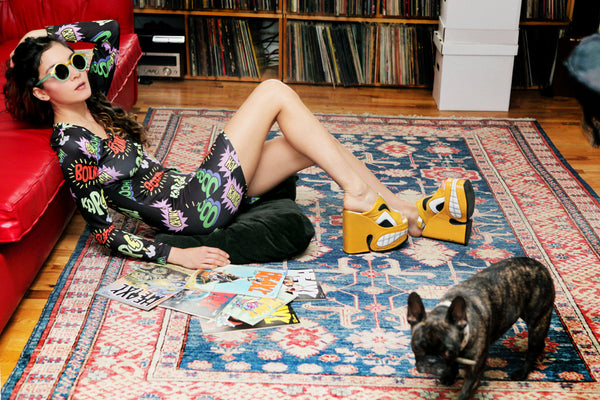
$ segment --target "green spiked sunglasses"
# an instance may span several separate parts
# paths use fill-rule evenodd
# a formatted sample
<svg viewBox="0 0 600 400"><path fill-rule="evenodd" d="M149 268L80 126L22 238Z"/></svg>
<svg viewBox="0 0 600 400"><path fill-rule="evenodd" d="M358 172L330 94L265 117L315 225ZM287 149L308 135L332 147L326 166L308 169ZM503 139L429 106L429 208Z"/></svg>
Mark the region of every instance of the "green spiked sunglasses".
<svg viewBox="0 0 600 400"><path fill-rule="evenodd" d="M76 70L81 71L85 70L87 67L87 60L84 54L78 53L73 53L68 63L59 63L55 64L51 72L37 82L36 86L39 86L49 78L53 77L60 81L64 81L70 78L70 72L69 65L73 65Z"/></svg>

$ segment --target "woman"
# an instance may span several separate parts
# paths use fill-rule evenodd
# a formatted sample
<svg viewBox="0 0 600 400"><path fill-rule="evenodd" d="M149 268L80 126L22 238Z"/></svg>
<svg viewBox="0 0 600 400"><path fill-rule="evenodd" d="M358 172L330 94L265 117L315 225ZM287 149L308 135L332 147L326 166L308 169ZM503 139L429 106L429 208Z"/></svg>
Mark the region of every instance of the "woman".
<svg viewBox="0 0 600 400"><path fill-rule="evenodd" d="M171 263L194 269L207 269L228 264L228 255L218 248L200 247L183 249L140 238L118 229L112 224L108 207L143 221L160 230L185 234L204 234L228 224L245 198L261 195L294 173L316 163L327 172L344 191L343 247L346 252L385 251L399 246L409 234L467 243L470 236L474 197L470 181L456 180L415 205L400 200L334 138L330 135L290 88L279 81L271 80L260 83L227 124L216 140L209 154L194 174L183 174L163 167L143 151L143 127L122 110L109 104L104 96L110 85L118 56L119 28L115 20L54 26L28 33L11 55L4 92L8 111L17 119L54 127L51 142L78 207L96 238L102 244L125 255L159 263ZM85 60L66 45L64 41L88 41L96 44L88 73ZM265 141L273 122L278 123L283 136Z"/></svg>

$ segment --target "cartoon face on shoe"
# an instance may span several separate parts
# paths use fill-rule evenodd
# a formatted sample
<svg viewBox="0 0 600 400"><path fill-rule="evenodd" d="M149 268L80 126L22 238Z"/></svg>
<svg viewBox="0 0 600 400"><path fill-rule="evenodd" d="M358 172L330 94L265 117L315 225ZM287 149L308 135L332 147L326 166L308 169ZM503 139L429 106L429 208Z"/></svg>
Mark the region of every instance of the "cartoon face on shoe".
<svg viewBox="0 0 600 400"><path fill-rule="evenodd" d="M386 251L396 248L406 240L408 233L408 221L398 212L390 208L380 195L372 209L366 212L360 213L344 210L343 215L343 248L346 253L360 253L372 251Z"/></svg>

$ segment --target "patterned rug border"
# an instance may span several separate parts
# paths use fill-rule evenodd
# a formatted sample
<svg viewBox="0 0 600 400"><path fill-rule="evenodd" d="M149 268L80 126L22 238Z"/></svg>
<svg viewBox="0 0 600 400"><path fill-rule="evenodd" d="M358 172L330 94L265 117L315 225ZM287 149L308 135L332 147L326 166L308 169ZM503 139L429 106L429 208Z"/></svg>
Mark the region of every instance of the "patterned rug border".
<svg viewBox="0 0 600 400"><path fill-rule="evenodd" d="M24 348L16 365L2 389L2 394L7 389L7 393L11 393L19 378L29 362L30 357L35 353L35 349L42 338L56 302L61 296L62 288L64 288L70 277L72 270L79 258L89 239L90 232L86 225L78 240L73 252L61 272L47 301L42 310L40 317L33 330Z"/></svg>

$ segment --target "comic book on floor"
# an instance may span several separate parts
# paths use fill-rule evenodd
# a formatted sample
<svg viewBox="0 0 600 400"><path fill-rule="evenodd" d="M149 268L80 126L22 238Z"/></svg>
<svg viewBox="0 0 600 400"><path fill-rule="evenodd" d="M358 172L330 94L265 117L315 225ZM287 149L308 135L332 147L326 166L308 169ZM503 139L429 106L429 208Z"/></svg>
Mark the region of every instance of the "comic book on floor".
<svg viewBox="0 0 600 400"><path fill-rule="evenodd" d="M140 263L139 266L126 275L109 284L102 287L97 291L97 294L107 297L144 310L150 310L183 290L193 271L185 268L170 264L164 265L149 263Z"/></svg>
<svg viewBox="0 0 600 400"><path fill-rule="evenodd" d="M283 306L291 302L297 295L288 293L282 288L277 297L273 298L259 297L244 295L238 295L223 308L221 314L235 319L251 325L255 325L259 322L268 317Z"/></svg>
<svg viewBox="0 0 600 400"><path fill-rule="evenodd" d="M276 298L282 286L287 271L273 269L263 268L241 265L229 265L222 267L216 268L209 270L199 270L194 273L188 281L187 288L205 291L241 294L259 297Z"/></svg>
<svg viewBox="0 0 600 400"><path fill-rule="evenodd" d="M290 304L287 304L261 321L254 325L248 324L230 317L224 317L211 320L200 319L202 334L210 334L234 332L241 330L272 328L301 323L299 319Z"/></svg>
<svg viewBox="0 0 600 400"><path fill-rule="evenodd" d="M184 290L160 304L160 306L189 314L208 319L216 318L219 314L237 295L232 293L210 292L201 291L190 289L184 289Z"/></svg>
<svg viewBox="0 0 600 400"><path fill-rule="evenodd" d="M296 300L300 301L303 300L324 300L326 297L321 285L317 278L313 269L291 269L286 271L286 277L284 281L284 285L288 291L297 295Z"/></svg>

